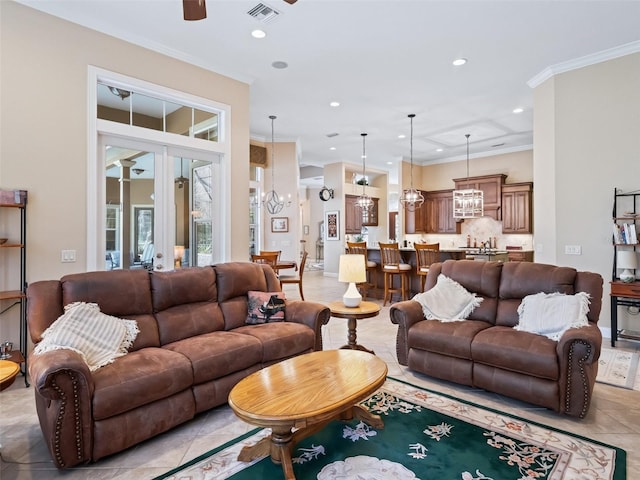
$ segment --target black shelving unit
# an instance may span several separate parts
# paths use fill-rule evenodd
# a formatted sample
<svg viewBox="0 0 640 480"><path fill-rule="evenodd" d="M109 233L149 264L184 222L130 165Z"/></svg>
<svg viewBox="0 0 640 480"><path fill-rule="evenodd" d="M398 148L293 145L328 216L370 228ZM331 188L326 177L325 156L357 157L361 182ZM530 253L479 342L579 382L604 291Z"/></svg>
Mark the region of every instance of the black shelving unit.
<svg viewBox="0 0 640 480"><path fill-rule="evenodd" d="M0 291L0 300L3 307L0 311L0 321L4 321L2 316L15 308L19 308L19 346L11 351L11 356L6 359L18 363L25 382L25 386L29 386L27 375L27 334L26 311L26 292L27 288L26 273L26 237L27 233L26 220L27 192L23 190L1 190L0 195L0 209L17 209L19 218L19 239L8 237L7 241L0 246L5 251L18 251L20 269L19 280L15 289ZM7 235L16 234L11 230ZM8 340L3 338L0 341Z"/></svg>
<svg viewBox="0 0 640 480"><path fill-rule="evenodd" d="M618 274L618 254L621 249L637 252L639 247L637 234L628 236L623 242L613 234L613 256L610 300L611 304L611 345L615 348L615 342L620 338L635 340L640 340L640 332L628 329L618 329L617 315L619 306L633 307L640 309L640 281L626 282L621 281ZM624 224L634 225L634 232L639 232L640 222L640 190L629 192L624 192L619 189L615 189L612 215L614 225L624 226Z"/></svg>

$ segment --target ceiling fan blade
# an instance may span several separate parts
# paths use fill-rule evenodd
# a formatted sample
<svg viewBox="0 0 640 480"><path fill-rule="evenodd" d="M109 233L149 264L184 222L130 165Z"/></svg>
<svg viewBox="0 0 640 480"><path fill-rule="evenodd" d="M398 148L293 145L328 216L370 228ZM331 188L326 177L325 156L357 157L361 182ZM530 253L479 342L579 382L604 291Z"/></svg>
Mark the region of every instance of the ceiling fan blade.
<svg viewBox="0 0 640 480"><path fill-rule="evenodd" d="M292 4L296 3L297 0L284 0L286 3L287 1L287 3L292 5Z"/></svg>
<svg viewBox="0 0 640 480"><path fill-rule="evenodd" d="M190 21L194 21L201 20L206 18L206 5L205 0L183 0L183 10L184 20Z"/></svg>

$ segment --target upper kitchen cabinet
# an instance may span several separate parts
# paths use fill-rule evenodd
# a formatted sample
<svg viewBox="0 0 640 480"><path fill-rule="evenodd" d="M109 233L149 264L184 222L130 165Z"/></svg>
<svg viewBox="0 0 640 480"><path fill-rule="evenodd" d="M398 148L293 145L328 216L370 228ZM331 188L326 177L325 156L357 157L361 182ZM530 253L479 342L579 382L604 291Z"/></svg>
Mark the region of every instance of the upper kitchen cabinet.
<svg viewBox="0 0 640 480"><path fill-rule="evenodd" d="M454 180L456 190L471 188L483 191L484 215L489 216L497 220L502 220L502 189L507 175L503 174L497 174L493 175L489 175L455 179Z"/></svg>
<svg viewBox="0 0 640 480"><path fill-rule="evenodd" d="M447 233L460 234L461 230L461 224L453 216L453 190L445 190L441 191L436 191L428 192L427 197L431 204L431 209L426 211L433 217L426 221L428 228L427 233Z"/></svg>
<svg viewBox="0 0 640 480"><path fill-rule="evenodd" d="M425 202L418 208L411 210L405 206L404 210L405 220L405 233L409 234L420 233L427 233L427 227L426 222L429 217L428 210L430 210L429 203L427 199L427 192L423 191L420 191L425 199Z"/></svg>
<svg viewBox="0 0 640 480"><path fill-rule="evenodd" d="M369 211L363 214L362 210L356 203L359 197L355 195L345 195L345 234L360 234L363 226L378 226L378 222L379 198L372 198L374 205Z"/></svg>
<svg viewBox="0 0 640 480"><path fill-rule="evenodd" d="M533 183L529 182L506 184L502 186L502 232L512 234L528 234L532 233L532 201Z"/></svg>

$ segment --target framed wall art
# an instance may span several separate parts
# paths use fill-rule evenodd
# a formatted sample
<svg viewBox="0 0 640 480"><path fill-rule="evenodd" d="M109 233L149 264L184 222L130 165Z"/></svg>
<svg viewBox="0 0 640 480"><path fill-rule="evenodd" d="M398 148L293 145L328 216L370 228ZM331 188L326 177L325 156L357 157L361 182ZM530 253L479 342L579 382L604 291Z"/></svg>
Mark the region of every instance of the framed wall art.
<svg viewBox="0 0 640 480"><path fill-rule="evenodd" d="M325 214L325 224L326 240L331 241L336 241L340 239L339 224L339 211L326 211Z"/></svg>
<svg viewBox="0 0 640 480"><path fill-rule="evenodd" d="M276 233L285 233L289 231L289 224L288 217L271 217L271 232Z"/></svg>

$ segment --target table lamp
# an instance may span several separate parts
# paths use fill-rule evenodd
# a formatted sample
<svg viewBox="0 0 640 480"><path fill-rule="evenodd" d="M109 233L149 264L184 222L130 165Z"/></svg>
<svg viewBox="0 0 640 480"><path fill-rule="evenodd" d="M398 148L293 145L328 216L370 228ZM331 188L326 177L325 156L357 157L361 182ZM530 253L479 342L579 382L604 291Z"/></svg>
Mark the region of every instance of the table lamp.
<svg viewBox="0 0 640 480"><path fill-rule="evenodd" d="M343 282L348 282L349 285L343 297L343 302L346 307L354 308L360 305L362 298L356 287L355 283L361 283L366 282L366 268L364 255L358 254L344 254L340 256L338 281Z"/></svg>
<svg viewBox="0 0 640 480"><path fill-rule="evenodd" d="M618 252L617 257L617 269L623 269L623 272L618 276L622 282L629 283L635 281L635 274L631 271L637 269L638 265L636 252L633 250L624 250Z"/></svg>

